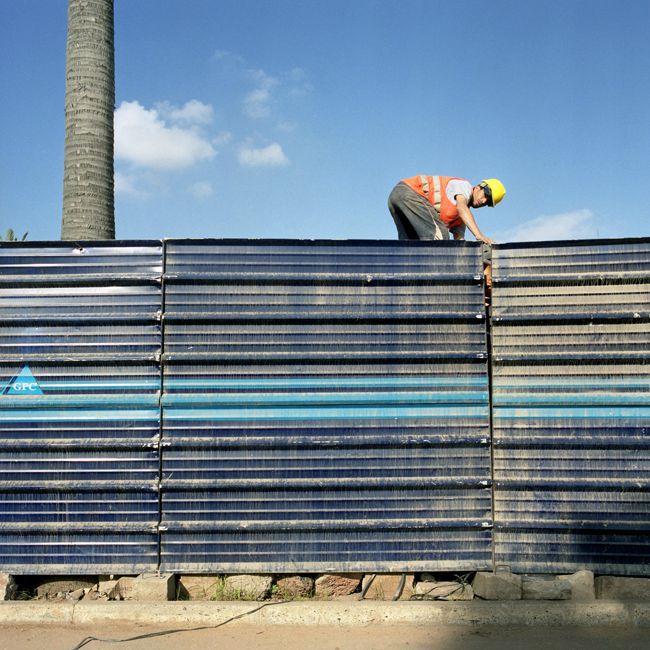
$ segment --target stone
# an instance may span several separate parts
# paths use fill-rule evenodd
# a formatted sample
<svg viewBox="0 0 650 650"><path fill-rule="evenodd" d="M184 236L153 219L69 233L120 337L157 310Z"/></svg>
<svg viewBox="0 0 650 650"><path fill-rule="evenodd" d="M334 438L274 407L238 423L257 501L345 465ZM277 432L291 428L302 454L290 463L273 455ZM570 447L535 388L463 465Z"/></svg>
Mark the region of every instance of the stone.
<svg viewBox="0 0 650 650"><path fill-rule="evenodd" d="M183 599L207 601L214 599L219 589L223 582L221 577L216 575L182 575L178 577L178 598Z"/></svg>
<svg viewBox="0 0 650 650"><path fill-rule="evenodd" d="M12 575L4 573L0 573L0 601L8 600L12 600L16 594L17 590L17 586L14 578Z"/></svg>
<svg viewBox="0 0 650 650"><path fill-rule="evenodd" d="M423 577L428 578L425 580L420 580L415 586L414 591L415 595L433 598L440 596L446 596L458 587L458 583L446 582L439 582L435 580L431 574L423 574Z"/></svg>
<svg viewBox="0 0 650 650"><path fill-rule="evenodd" d="M316 579L315 584L315 596L321 598L329 598L349 595L357 591L361 583L362 578L362 574L325 574Z"/></svg>
<svg viewBox="0 0 650 650"><path fill-rule="evenodd" d="M117 580L115 585L109 594L109 598L115 600L129 600L133 599L133 585L136 579L135 577L123 576Z"/></svg>
<svg viewBox="0 0 650 650"><path fill-rule="evenodd" d="M237 599L246 600L264 600L270 593L273 580L272 576L268 575L251 575L241 574L239 575L233 575L226 577L224 581L226 592L231 591L238 595Z"/></svg>
<svg viewBox="0 0 650 650"><path fill-rule="evenodd" d="M567 580L558 578L550 579L526 577L522 581L522 598L526 600L569 600L571 597L571 583Z"/></svg>
<svg viewBox="0 0 650 650"><path fill-rule="evenodd" d="M409 600L413 594L414 574L406 574L405 582L399 594L402 574L377 574L372 580L372 574L364 576L362 584L362 591L366 589L369 582L370 585L365 593L364 598L370 600L375 600L392 601L398 593L398 600Z"/></svg>
<svg viewBox="0 0 650 650"><path fill-rule="evenodd" d="M303 576L289 576L276 580L276 586L275 595L281 599L302 598L307 598L311 597L314 591L314 579Z"/></svg>
<svg viewBox="0 0 650 650"><path fill-rule="evenodd" d="M87 591L86 589L82 588L81 588L74 591L68 593L68 598L71 600L76 601L80 600L86 595Z"/></svg>
<svg viewBox="0 0 650 650"><path fill-rule="evenodd" d="M483 572L477 572L472 583L473 590L476 597L486 600L520 600L522 597L522 581L521 576L506 572L495 573Z"/></svg>
<svg viewBox="0 0 650 650"><path fill-rule="evenodd" d="M97 582L97 590L99 594L105 595L109 595L113 591L117 584L117 580L108 580L104 581Z"/></svg>
<svg viewBox="0 0 650 650"><path fill-rule="evenodd" d="M167 601L175 599L175 576L171 574L144 573L137 576L132 582L131 599L138 601Z"/></svg>
<svg viewBox="0 0 650 650"><path fill-rule="evenodd" d="M474 592L471 585L453 581L420 581L415 586L414 594L424 600L473 600L474 596Z"/></svg>
<svg viewBox="0 0 650 650"><path fill-rule="evenodd" d="M449 597L444 600L459 601L470 601L474 599L474 591L472 586L468 583L464 583L461 589L455 592L452 592Z"/></svg>
<svg viewBox="0 0 650 650"><path fill-rule="evenodd" d="M87 600L91 601L102 600L108 600L108 596L103 596L98 592L94 589L90 589L84 596L82 600L86 601Z"/></svg>
<svg viewBox="0 0 650 650"><path fill-rule="evenodd" d="M633 577L598 576L595 580L595 591L597 599L610 600L623 600L650 601L650 578Z"/></svg>
<svg viewBox="0 0 650 650"><path fill-rule="evenodd" d="M80 589L93 587L96 583L94 577L86 578L49 578L36 587L36 595L40 598L44 598L50 596L54 596L61 592L65 593L75 591Z"/></svg>
<svg viewBox="0 0 650 650"><path fill-rule="evenodd" d="M557 577L566 580L571 584L571 600L581 602L590 602L595 600L595 590L594 575L592 571L586 570L582 570L569 575L561 575Z"/></svg>

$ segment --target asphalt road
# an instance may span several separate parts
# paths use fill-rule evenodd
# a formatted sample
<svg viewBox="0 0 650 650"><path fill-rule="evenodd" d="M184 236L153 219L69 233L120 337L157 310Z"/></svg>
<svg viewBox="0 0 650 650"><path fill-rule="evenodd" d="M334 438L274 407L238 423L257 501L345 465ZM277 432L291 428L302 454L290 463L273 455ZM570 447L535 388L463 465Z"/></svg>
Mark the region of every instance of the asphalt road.
<svg viewBox="0 0 650 650"><path fill-rule="evenodd" d="M284 650L394 650L398 649L419 650L579 650L647 650L650 646L650 628L628 626L586 627L446 626L377 625L365 626L291 626L275 625L260 627L243 624L226 625L216 628L178 632L137 640L132 637L169 630L169 627L151 627L128 624L113 624L92 627L70 626L9 625L0 627L0 650L72 650L89 637L122 642L115 643L93 640L80 647L90 650L129 648L135 650L190 650L194 649L243 650L279 649Z"/></svg>

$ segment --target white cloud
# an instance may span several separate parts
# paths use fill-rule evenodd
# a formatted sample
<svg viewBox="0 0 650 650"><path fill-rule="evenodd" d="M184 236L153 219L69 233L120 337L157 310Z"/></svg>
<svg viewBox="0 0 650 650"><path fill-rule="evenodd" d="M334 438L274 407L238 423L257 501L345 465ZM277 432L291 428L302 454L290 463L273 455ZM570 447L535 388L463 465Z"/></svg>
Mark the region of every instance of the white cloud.
<svg viewBox="0 0 650 650"><path fill-rule="evenodd" d="M247 146L242 147L239 152L238 158L240 163L244 166L254 167L261 166L271 167L288 165L289 161L282 148L278 143L272 143L266 147L257 149Z"/></svg>
<svg viewBox="0 0 650 650"><path fill-rule="evenodd" d="M208 181L200 181L192 184L187 190L197 199L204 199L209 197L214 194L214 190L211 183Z"/></svg>
<svg viewBox="0 0 650 650"><path fill-rule="evenodd" d="M295 82L300 83L305 81L306 75L305 70L299 67L295 67L289 71L288 75L287 75L289 79Z"/></svg>
<svg viewBox="0 0 650 650"><path fill-rule="evenodd" d="M212 140L212 144L216 146L222 146L229 143L232 139L233 135L230 131L222 131L216 135Z"/></svg>
<svg viewBox="0 0 650 650"><path fill-rule="evenodd" d="M180 108L172 106L167 101L155 107L162 116L174 122L179 122L187 124L208 124L212 122L214 114L212 105L202 103L198 100L192 99L187 102Z"/></svg>
<svg viewBox="0 0 650 650"><path fill-rule="evenodd" d="M286 133L290 133L294 132L297 128L297 124L295 122L291 122L285 121L287 122L279 122L276 126L277 130Z"/></svg>
<svg viewBox="0 0 650 650"><path fill-rule="evenodd" d="M132 102L122 102L115 112L115 157L137 166L158 169L180 169L188 167L200 161L213 158L216 153L211 143L205 139L196 127L169 126L157 109L146 110L137 100ZM205 117L207 113L205 104L188 102L182 109L173 109L186 116L191 115Z"/></svg>
<svg viewBox="0 0 650 650"><path fill-rule="evenodd" d="M504 237L498 238L503 241L521 242L526 241L539 241L592 238L597 236L593 213L587 208L570 212L547 216L541 216L522 223L516 228L510 231Z"/></svg>
<svg viewBox="0 0 650 650"><path fill-rule="evenodd" d="M247 94L244 99L244 109L247 115L252 118L257 119L269 117L271 113L271 103L272 99L270 91L265 88L257 88Z"/></svg>
<svg viewBox="0 0 650 650"><path fill-rule="evenodd" d="M242 101L243 111L245 115L255 120L274 118L282 121L281 113L288 103L293 103L298 98L311 92L313 88L307 79L307 75L304 69L296 66L286 71L281 71L276 75L269 74L265 69L251 67L242 56L226 50L218 50L212 55L212 60L219 63L222 69L230 74L236 75L253 86L245 93Z"/></svg>
<svg viewBox="0 0 650 650"><path fill-rule="evenodd" d="M285 75L287 84L289 89L289 95L293 97L301 97L313 91L313 86L307 79L305 71L301 68L295 67Z"/></svg>
<svg viewBox="0 0 650 650"><path fill-rule="evenodd" d="M231 67L240 67L245 65L245 61L242 56L227 50L216 50L211 57L213 61L221 63Z"/></svg>
<svg viewBox="0 0 650 650"><path fill-rule="evenodd" d="M249 117L256 119L265 118L271 116L272 107L274 100L271 90L278 85L278 79L267 74L263 69L248 70L248 75L255 83L257 86L244 97L244 110Z"/></svg>
<svg viewBox="0 0 650 650"><path fill-rule="evenodd" d="M116 194L125 195L140 199L146 199L150 195L144 190L140 189L137 185L137 179L133 176L117 172L114 174L114 189Z"/></svg>
<svg viewBox="0 0 650 650"><path fill-rule="evenodd" d="M275 86L279 83L277 78L273 76L268 74L262 69L248 69L248 74L251 79L256 82L259 87L269 89Z"/></svg>

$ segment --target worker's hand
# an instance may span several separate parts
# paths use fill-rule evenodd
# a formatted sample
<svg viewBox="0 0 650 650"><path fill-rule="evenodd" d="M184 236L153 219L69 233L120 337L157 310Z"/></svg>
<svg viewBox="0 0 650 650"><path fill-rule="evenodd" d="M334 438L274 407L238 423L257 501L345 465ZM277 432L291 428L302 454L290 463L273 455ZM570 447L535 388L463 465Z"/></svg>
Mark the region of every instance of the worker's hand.
<svg viewBox="0 0 650 650"><path fill-rule="evenodd" d="M496 243L493 240L483 234L480 230L468 206L467 201L464 196L458 195L456 199L457 203L458 214L465 225L475 237L477 241L481 241L489 245Z"/></svg>
<svg viewBox="0 0 650 650"><path fill-rule="evenodd" d="M491 245L495 244L496 242L490 238L486 236L481 233L478 234L480 235L476 237L477 241L480 241L486 244Z"/></svg>

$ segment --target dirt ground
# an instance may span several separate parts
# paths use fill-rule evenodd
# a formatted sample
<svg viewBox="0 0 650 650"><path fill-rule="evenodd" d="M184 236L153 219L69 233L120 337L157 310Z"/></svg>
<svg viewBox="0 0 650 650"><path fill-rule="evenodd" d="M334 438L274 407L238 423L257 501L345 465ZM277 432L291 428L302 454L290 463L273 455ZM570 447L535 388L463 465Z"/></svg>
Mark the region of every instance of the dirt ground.
<svg viewBox="0 0 650 650"><path fill-rule="evenodd" d="M190 650L194 649L243 650L279 649L284 650L401 650L528 650L647 650L650 646L650 628L632 627L553 628L543 627L446 626L442 627L401 625L397 626L380 625L344 627L250 626L243 624L227 625L216 628L178 632L134 641L133 637L164 631L170 629L114 624L108 627L54 626L0 626L0 650L71 650L82 647L89 650L129 648L135 650ZM87 637L96 637L106 641L92 640L80 646ZM105 640L122 641L118 643L109 643Z"/></svg>

